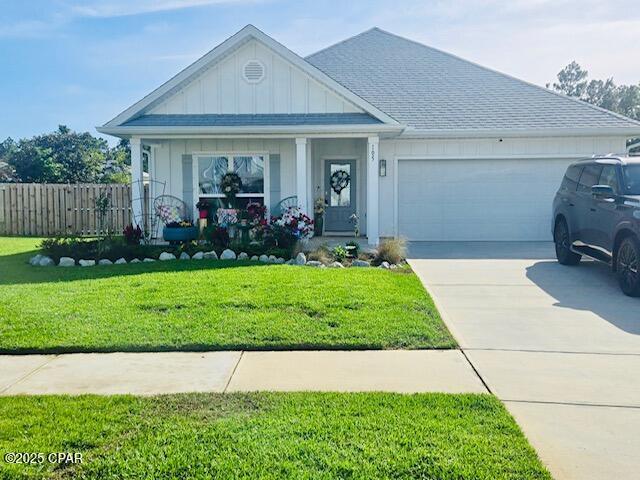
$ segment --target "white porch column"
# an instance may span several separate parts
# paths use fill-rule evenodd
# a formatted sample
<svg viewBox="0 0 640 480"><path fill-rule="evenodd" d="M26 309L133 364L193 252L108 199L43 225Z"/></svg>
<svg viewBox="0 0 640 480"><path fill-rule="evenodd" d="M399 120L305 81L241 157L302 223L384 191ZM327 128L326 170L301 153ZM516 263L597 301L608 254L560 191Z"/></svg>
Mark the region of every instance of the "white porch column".
<svg viewBox="0 0 640 480"><path fill-rule="evenodd" d="M143 180L142 146L140 137L132 137L130 141L131 159L131 190L132 212L132 225L138 225L144 229L143 202L144 191Z"/></svg>
<svg viewBox="0 0 640 480"><path fill-rule="evenodd" d="M366 222L368 243L373 246L377 246L379 242L379 175L378 177L379 140L378 136L368 137L367 146L367 199Z"/></svg>
<svg viewBox="0 0 640 480"><path fill-rule="evenodd" d="M308 214L307 195L307 138L296 138L296 192L298 205L303 213Z"/></svg>

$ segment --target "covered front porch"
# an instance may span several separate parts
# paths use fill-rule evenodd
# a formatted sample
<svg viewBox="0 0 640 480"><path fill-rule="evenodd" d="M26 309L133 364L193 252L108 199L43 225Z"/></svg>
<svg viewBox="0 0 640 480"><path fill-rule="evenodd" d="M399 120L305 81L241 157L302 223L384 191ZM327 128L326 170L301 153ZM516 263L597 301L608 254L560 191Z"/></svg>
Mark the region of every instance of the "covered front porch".
<svg viewBox="0 0 640 480"><path fill-rule="evenodd" d="M314 205L324 204L322 233L328 236L360 236L370 245L377 245L379 241L379 177L381 173L378 156L379 136L370 134L348 135L341 134L327 135L309 135L253 136L212 136L164 137L157 135L131 137L132 175L132 200L133 218L140 224L145 215L144 208L143 170L147 170L149 183L147 205L153 205L154 199L163 194L177 197L185 203L193 221L200 215L196 205L202 201L211 205L212 210L229 207L219 182L226 172L235 172L242 179L242 187L236 199L241 209L251 202L266 206L270 215L277 215L287 206L298 206L303 213L314 218Z"/></svg>

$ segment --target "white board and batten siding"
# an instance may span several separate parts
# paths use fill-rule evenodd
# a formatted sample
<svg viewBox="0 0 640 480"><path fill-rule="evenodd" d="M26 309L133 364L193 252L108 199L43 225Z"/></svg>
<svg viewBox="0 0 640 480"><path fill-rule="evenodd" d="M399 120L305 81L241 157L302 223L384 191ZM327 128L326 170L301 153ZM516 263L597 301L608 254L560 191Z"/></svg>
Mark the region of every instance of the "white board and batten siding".
<svg viewBox="0 0 640 480"><path fill-rule="evenodd" d="M281 113L360 113L362 110L328 88L322 85L263 44L251 39L230 55L213 65L161 103L152 108L148 113L153 114L258 114ZM245 81L243 71L248 62L256 60L264 67L264 78L258 82Z"/></svg>
<svg viewBox="0 0 640 480"><path fill-rule="evenodd" d="M380 158L387 159L387 176L380 179L380 223L382 236L400 236L417 241L453 241L474 240L497 241L517 240L536 241L551 240L550 226L552 201L567 166L576 159L597 154L624 151L625 137L568 137L534 138L425 140L389 140L380 142Z"/></svg>

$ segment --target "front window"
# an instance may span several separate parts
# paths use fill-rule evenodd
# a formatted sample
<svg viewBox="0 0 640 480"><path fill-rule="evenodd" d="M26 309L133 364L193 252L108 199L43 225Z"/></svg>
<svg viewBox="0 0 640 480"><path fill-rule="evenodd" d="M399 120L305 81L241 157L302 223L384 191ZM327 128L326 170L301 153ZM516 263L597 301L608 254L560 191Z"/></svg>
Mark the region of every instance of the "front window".
<svg viewBox="0 0 640 480"><path fill-rule="evenodd" d="M625 194L630 195L640 195L640 164L634 164L632 165L625 165L623 168L623 174L624 182Z"/></svg>
<svg viewBox="0 0 640 480"><path fill-rule="evenodd" d="M220 183L223 176L229 172L236 172L242 180L242 188L237 196L247 198L264 197L264 174L265 158L261 155L217 155L215 156L198 156L198 192L201 197L218 198L224 197L220 189Z"/></svg>

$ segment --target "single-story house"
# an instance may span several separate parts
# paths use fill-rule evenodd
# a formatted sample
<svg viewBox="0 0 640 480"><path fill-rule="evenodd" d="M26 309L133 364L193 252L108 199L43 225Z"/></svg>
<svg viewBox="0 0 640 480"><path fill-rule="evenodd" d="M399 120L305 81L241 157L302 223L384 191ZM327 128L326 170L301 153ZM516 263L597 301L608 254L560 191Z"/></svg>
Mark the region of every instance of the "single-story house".
<svg viewBox="0 0 640 480"><path fill-rule="evenodd" d="M242 199L257 200L271 208L290 196L305 212L312 212L314 201L322 196L327 202L324 229L327 234L353 233L353 214L358 215L360 230L373 245L382 237L401 236L415 241L468 240L550 240L551 202L567 165L577 158L611 152L624 152L627 138L640 135L639 122L561 95L376 28L302 58L250 24L103 126L97 131L131 140L134 219L141 213L142 155L147 155L152 197L162 192L181 198L193 209L200 198L220 199L219 179L226 171L236 171L243 179Z"/></svg>

